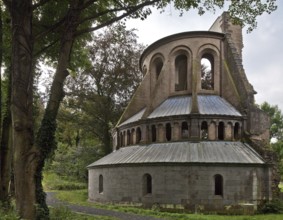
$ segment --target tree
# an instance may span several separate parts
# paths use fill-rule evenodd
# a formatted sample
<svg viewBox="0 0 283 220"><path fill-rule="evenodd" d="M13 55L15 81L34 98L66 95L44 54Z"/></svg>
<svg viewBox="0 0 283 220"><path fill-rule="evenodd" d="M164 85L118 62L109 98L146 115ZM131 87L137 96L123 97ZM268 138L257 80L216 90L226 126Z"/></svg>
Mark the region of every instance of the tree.
<svg viewBox="0 0 283 220"><path fill-rule="evenodd" d="M270 135L271 145L272 149L276 152L280 162L279 163L279 167L281 175L282 177L283 173L283 116L282 112L277 105L270 105L269 103L265 102L264 103L260 105L260 108L269 115L270 119Z"/></svg>
<svg viewBox="0 0 283 220"><path fill-rule="evenodd" d="M264 102L264 103L260 105L260 108L269 115L270 119L271 119L270 124L271 124L270 131L270 135L271 139L275 139L278 141L283 141L283 115L281 111L277 105L273 105L273 106L266 102Z"/></svg>
<svg viewBox="0 0 283 220"><path fill-rule="evenodd" d="M142 74L139 70L139 58L144 47L136 42L137 37L132 30L126 30L122 23L108 28L103 32L95 35L96 41L91 44L87 49L89 50L89 57L92 63L91 67L79 73L74 77L70 77L67 83L67 91L66 102L67 106L73 108L73 112L80 110L80 122L78 126L83 128L87 127L87 130L91 131L94 137L98 138L102 143L104 155L111 152L111 130L117 122L125 107L142 78Z"/></svg>
<svg viewBox="0 0 283 220"><path fill-rule="evenodd" d="M3 0L11 16L12 24L12 66L11 70L12 86L11 109L13 133L14 163L14 171L16 195L16 205L22 218L35 219L40 212L35 210L36 203L44 215L48 217L48 209L46 205L41 183L44 161L55 147L56 119L60 104L64 96L63 86L66 78L69 74L70 60L74 52L74 46L78 40L87 41L86 34L128 17L145 18L152 12L146 6L152 5L162 10L172 0L126 0L122 1L112 0L107 1L93 0L11 0ZM34 141L33 115L33 76L35 66L39 57L49 56L52 60L57 60L57 65L43 119ZM232 17L243 25L248 24L252 30L256 25L256 17L265 12L270 13L276 9L275 0L267 0L263 3L255 0L251 1L231 1L229 9ZM223 7L224 0L216 1L212 0L198 1L193 0L187 1L172 1L175 8L180 9L181 13L192 8L198 8L201 15L206 10L212 10L216 7ZM36 218L44 218L39 214Z"/></svg>

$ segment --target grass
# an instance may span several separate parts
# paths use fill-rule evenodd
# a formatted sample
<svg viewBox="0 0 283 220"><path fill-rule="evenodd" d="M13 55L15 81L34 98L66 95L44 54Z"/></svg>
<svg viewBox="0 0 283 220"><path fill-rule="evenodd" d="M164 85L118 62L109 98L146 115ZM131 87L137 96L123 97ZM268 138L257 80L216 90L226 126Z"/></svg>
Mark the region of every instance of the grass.
<svg viewBox="0 0 283 220"><path fill-rule="evenodd" d="M87 190L65 191L57 191L57 198L60 200L75 204L92 207L99 208L114 210L124 212L132 213L141 215L150 216L170 220L188 220L186 219L193 220L225 220L229 219L234 220L283 220L283 215L278 214L260 215L247 216L245 215L232 216L222 215L212 215L194 214L176 213L160 212L153 210L139 208L119 205L110 205L88 202L87 199Z"/></svg>
<svg viewBox="0 0 283 220"><path fill-rule="evenodd" d="M66 178L60 177L54 173L48 172L44 172L43 179L43 187L45 191L60 190L73 190L84 189L88 186L86 185L88 184L72 180Z"/></svg>
<svg viewBox="0 0 283 220"><path fill-rule="evenodd" d="M118 220L117 218L104 216L100 216L96 215L97 216L89 215L85 214L77 213L71 211L66 207L60 207L56 208L51 208L50 211L50 220L61 220L65 219L72 220ZM1 216L0 218L1 220Z"/></svg>
<svg viewBox="0 0 283 220"><path fill-rule="evenodd" d="M192 214L181 213L177 213L161 212L157 210L145 209L130 206L120 205L103 204L97 203L87 202L87 194L86 183L85 187L78 190L68 190L72 187L65 187L67 190L60 190L56 191L56 195L58 199L70 203L85 206L105 209L137 214L147 216L151 216L168 220L225 220L229 219L234 220L283 220L283 214L255 215L251 216L243 215L236 216L214 215ZM82 183L79 183L60 178L56 175L51 173L44 174L44 184L45 190L53 189L54 190L63 187L57 187L59 186L71 184L71 185L78 184L80 185ZM114 218L95 216L93 219L89 215L88 218L83 217L82 219L92 219L114 220ZM282 191L282 187L283 189L283 184L280 185ZM76 219L81 219L77 217ZM64 219L69 219L68 217Z"/></svg>

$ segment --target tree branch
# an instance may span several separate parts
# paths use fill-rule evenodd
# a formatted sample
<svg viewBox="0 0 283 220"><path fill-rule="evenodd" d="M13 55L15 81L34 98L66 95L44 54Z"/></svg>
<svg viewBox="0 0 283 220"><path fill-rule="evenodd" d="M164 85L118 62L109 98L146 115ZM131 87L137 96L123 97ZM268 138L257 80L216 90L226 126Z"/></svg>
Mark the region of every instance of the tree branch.
<svg viewBox="0 0 283 220"><path fill-rule="evenodd" d="M45 51L54 45L58 42L59 42L60 38L59 38L55 40L45 47L44 47L34 54L34 57L37 57L38 56Z"/></svg>
<svg viewBox="0 0 283 220"><path fill-rule="evenodd" d="M41 6L42 6L50 1L51 0L40 0L40 1L32 6L32 10L34 10Z"/></svg>
<svg viewBox="0 0 283 220"><path fill-rule="evenodd" d="M91 32L99 29L111 24L124 18L137 11L142 8L146 6L151 5L155 3L161 1L159 0L150 0L152 1L147 1L138 5L130 7L126 7L124 10L126 10L128 11L117 17L115 17L109 20L104 23L101 24L94 27L84 29L80 30L79 30L75 33L75 37L79 36L83 34ZM97 16L93 18L93 19L98 17ZM120 8L119 11L123 9ZM115 10L117 10L116 8Z"/></svg>

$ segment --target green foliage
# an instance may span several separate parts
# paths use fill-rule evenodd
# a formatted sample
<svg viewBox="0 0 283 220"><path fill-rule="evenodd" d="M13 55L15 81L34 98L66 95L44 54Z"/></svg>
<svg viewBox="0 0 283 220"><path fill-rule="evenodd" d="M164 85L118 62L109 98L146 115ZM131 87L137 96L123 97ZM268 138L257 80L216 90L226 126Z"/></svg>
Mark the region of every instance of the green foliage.
<svg viewBox="0 0 283 220"><path fill-rule="evenodd" d="M283 201L279 200L271 200L273 201L262 203L264 204L259 207L259 213L265 214L269 214L274 213L272 214L278 213L283 214Z"/></svg>
<svg viewBox="0 0 283 220"><path fill-rule="evenodd" d="M52 163L47 167L58 175L63 177L66 176L70 177L79 181L86 182L88 176L86 166L90 164L101 157L100 149L96 146L68 146L62 143L59 143L58 148L55 152Z"/></svg>
<svg viewBox="0 0 283 220"><path fill-rule="evenodd" d="M10 206L8 209L4 204L3 206L0 202L0 220L20 220L20 218L16 212L13 207Z"/></svg>
<svg viewBox="0 0 283 220"><path fill-rule="evenodd" d="M282 140L283 142L283 115L281 111L277 105L270 105L269 103L265 102L264 103L260 105L260 108L269 115L269 116L271 120L270 122L271 122L270 132L271 138L273 138L277 140Z"/></svg>
<svg viewBox="0 0 283 220"><path fill-rule="evenodd" d="M54 190L73 190L84 189L88 186L87 185L85 182L81 182L73 178L67 177L63 177L51 172L45 171L43 177L44 175L43 182L43 186L45 190L45 191Z"/></svg>
<svg viewBox="0 0 283 220"><path fill-rule="evenodd" d="M273 105L273 106L266 102L264 102L264 103L260 105L260 107L263 111L269 115L270 119L270 129L271 145L272 149L276 152L279 160L279 170L282 177L283 175L283 116L282 112L277 105Z"/></svg>

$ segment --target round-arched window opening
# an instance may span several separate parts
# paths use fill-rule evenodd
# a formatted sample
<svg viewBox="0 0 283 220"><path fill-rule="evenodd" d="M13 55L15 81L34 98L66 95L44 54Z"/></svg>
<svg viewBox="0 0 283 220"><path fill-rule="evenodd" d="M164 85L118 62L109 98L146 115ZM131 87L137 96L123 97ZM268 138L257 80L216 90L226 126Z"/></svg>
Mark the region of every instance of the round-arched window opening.
<svg viewBox="0 0 283 220"><path fill-rule="evenodd" d="M153 194L152 193L152 179L151 175L147 173L148 174L144 174L143 177L143 195Z"/></svg>
<svg viewBox="0 0 283 220"><path fill-rule="evenodd" d="M155 59L153 63L153 71L155 72L156 78L157 80L161 72L163 65L163 60L159 57Z"/></svg>
<svg viewBox="0 0 283 220"><path fill-rule="evenodd" d="M175 91L183 91L187 89L187 75L188 69L187 71L188 60L187 56L182 54L183 55L178 55L175 60L175 76L176 80L175 81Z"/></svg>
<svg viewBox="0 0 283 220"><path fill-rule="evenodd" d="M204 140L208 140L208 125L206 121L203 121L201 124L201 139Z"/></svg>
<svg viewBox="0 0 283 220"><path fill-rule="evenodd" d="M201 59L201 88L205 90L213 90L214 88L214 60L213 56L209 54L205 54Z"/></svg>
<svg viewBox="0 0 283 220"><path fill-rule="evenodd" d="M216 195L223 196L223 178L220 174L216 174L214 177L214 181L215 185L214 183L215 188L214 193Z"/></svg>

